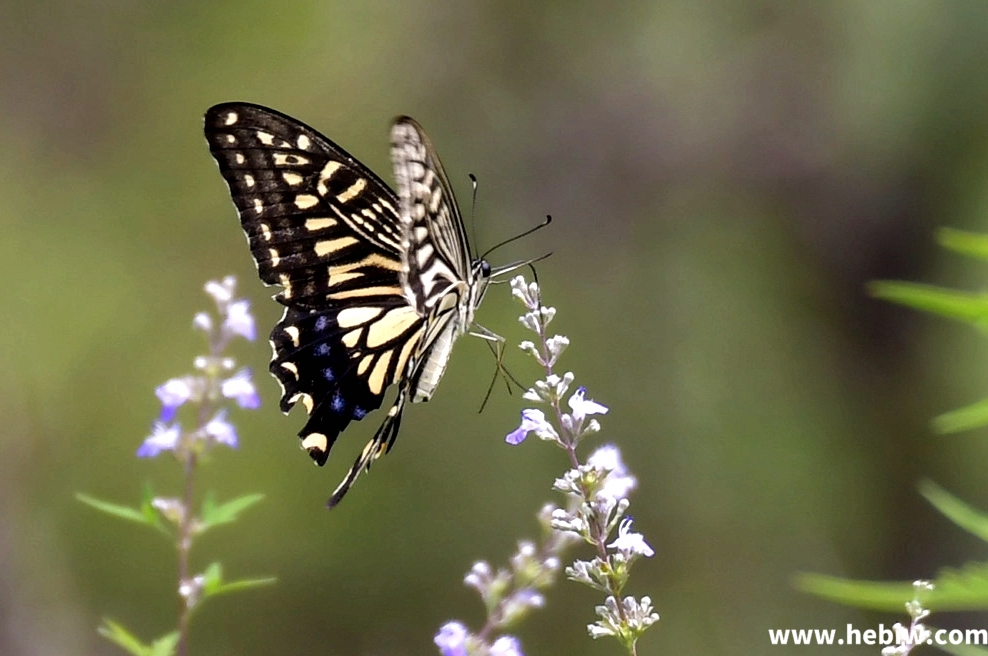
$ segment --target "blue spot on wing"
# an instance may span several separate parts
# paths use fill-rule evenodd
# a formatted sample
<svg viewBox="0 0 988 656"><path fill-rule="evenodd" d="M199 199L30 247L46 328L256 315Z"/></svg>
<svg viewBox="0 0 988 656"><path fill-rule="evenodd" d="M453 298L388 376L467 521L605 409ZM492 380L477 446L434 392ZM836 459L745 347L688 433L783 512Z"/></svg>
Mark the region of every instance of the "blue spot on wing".
<svg viewBox="0 0 988 656"><path fill-rule="evenodd" d="M335 412L340 413L345 409L346 403L341 394L337 391L335 392L331 401L331 407Z"/></svg>
<svg viewBox="0 0 988 656"><path fill-rule="evenodd" d="M315 348L315 354L319 356L328 356L330 353L330 346L324 342L319 344Z"/></svg>
<svg viewBox="0 0 988 656"><path fill-rule="evenodd" d="M335 378L333 372L330 368L326 368L322 370L322 374L326 381L332 382Z"/></svg>
<svg viewBox="0 0 988 656"><path fill-rule="evenodd" d="M315 324L315 330L320 332L324 331L327 327L329 322L328 318L324 315L318 317Z"/></svg>
<svg viewBox="0 0 988 656"><path fill-rule="evenodd" d="M352 415L354 419L359 420L366 416L367 411L360 407L357 406L353 408Z"/></svg>

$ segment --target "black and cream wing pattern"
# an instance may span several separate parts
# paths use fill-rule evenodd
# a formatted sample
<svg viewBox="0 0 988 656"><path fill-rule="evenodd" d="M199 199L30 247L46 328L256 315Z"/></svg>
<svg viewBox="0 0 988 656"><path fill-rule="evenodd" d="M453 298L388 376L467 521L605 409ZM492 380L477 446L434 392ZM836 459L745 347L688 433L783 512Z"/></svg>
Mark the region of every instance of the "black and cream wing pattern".
<svg viewBox="0 0 988 656"><path fill-rule="evenodd" d="M454 339L468 329L490 278L490 267L482 260L472 261L459 211L439 159L420 126L404 116L393 123L391 155L399 194L339 146L303 123L271 109L245 102L219 104L206 111L204 132L211 151L228 185L262 282L283 288L274 298L286 309L270 335L274 356L269 369L282 386L281 409L286 413L299 402L309 416L299 435L302 445L319 466L325 463L338 436L352 422L381 407L388 387L397 384L397 391L381 425L329 501L331 507L340 501L360 472L389 450L397 435L404 403L429 400L444 371Z"/></svg>

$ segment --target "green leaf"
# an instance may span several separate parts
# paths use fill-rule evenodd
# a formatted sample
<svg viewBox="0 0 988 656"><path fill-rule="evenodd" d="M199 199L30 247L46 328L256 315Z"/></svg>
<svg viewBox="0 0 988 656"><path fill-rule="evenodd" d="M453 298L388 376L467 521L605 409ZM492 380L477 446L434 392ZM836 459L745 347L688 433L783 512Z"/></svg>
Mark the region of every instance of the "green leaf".
<svg viewBox="0 0 988 656"><path fill-rule="evenodd" d="M849 606L905 613L905 603L913 598L914 590L911 582L890 582L856 581L816 574L799 574L793 585L805 592ZM934 582L935 589L924 594L923 606L934 611L981 610L988 609L988 563L971 563L960 569L943 568Z"/></svg>
<svg viewBox="0 0 988 656"><path fill-rule="evenodd" d="M141 510L100 500L78 492L75 496L80 501L102 512L130 521L143 524L149 524Z"/></svg>
<svg viewBox="0 0 988 656"><path fill-rule="evenodd" d="M222 581L222 567L220 563L214 562L206 568L202 575L203 581L202 594L203 598L210 597L231 592L273 584L278 579L271 577L252 579L243 579L227 582Z"/></svg>
<svg viewBox="0 0 988 656"><path fill-rule="evenodd" d="M959 569L949 568L942 569L935 581L936 589L929 593L929 607L938 610L981 610L988 609L988 563L970 563Z"/></svg>
<svg viewBox="0 0 988 656"><path fill-rule="evenodd" d="M942 434L955 433L988 425L988 398L970 405L941 414L933 420L932 425L935 431Z"/></svg>
<svg viewBox="0 0 988 656"><path fill-rule="evenodd" d="M988 655L988 649L972 645L964 644L953 645L945 644L946 645L936 644L936 647L940 650L955 656L984 656ZM933 627L927 627L935 633L937 629Z"/></svg>
<svg viewBox="0 0 988 656"><path fill-rule="evenodd" d="M165 534L170 535L165 526L161 523L160 516L152 504L153 496L150 486L146 486L142 498L142 502L140 508L134 508L97 499L82 493L76 493L75 497L81 502L107 514L129 521L153 527Z"/></svg>
<svg viewBox="0 0 988 656"><path fill-rule="evenodd" d="M201 575L203 580L202 587L203 592L208 594L212 589L222 585L222 565L218 562L214 562L207 567Z"/></svg>
<svg viewBox="0 0 988 656"><path fill-rule="evenodd" d="M207 594L213 596L248 589L271 585L277 582L277 577L261 577L263 578L245 579L240 579L228 582L217 587Z"/></svg>
<svg viewBox="0 0 988 656"><path fill-rule="evenodd" d="M940 228L936 234L936 239L941 246L958 253L979 259L988 261L988 235L949 228Z"/></svg>
<svg viewBox="0 0 988 656"><path fill-rule="evenodd" d="M984 541L988 542L988 516L972 507L931 481L920 482L920 493L936 508L959 527L971 533Z"/></svg>
<svg viewBox="0 0 988 656"><path fill-rule="evenodd" d="M125 628L121 625L107 618L103 618L103 624L96 628L99 634L134 656L151 656L151 651L152 647L144 645L142 641L132 634Z"/></svg>
<svg viewBox="0 0 988 656"><path fill-rule="evenodd" d="M868 292L875 297L968 323L980 329L988 328L988 295L984 294L949 289L925 284L897 281L873 281L867 285Z"/></svg>
<svg viewBox="0 0 988 656"><path fill-rule="evenodd" d="M218 525L234 522L242 512L264 499L264 494L254 493L237 498L220 505L216 505L213 494L208 494L203 501L201 513L199 532L203 532L208 529Z"/></svg>
<svg viewBox="0 0 988 656"><path fill-rule="evenodd" d="M160 512L155 508L153 504L155 496L151 485L148 481L144 486L142 492L141 511L148 521L165 534L169 534L162 522Z"/></svg>
<svg viewBox="0 0 988 656"><path fill-rule="evenodd" d="M857 581L822 575L805 573L797 575L794 584L796 588L808 593L849 606L881 610L905 612L905 603L914 597L914 589L912 583Z"/></svg>
<svg viewBox="0 0 988 656"><path fill-rule="evenodd" d="M180 636L179 631L174 631L158 639L152 644L148 653L151 656L174 656Z"/></svg>

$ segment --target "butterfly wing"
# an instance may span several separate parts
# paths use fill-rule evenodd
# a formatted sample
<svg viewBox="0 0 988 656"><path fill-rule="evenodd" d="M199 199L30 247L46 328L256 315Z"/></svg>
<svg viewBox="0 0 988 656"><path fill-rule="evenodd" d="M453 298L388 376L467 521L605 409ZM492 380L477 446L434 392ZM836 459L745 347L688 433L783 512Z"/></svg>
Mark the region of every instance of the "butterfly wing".
<svg viewBox="0 0 988 656"><path fill-rule="evenodd" d="M399 201L388 186L339 146L303 123L270 109L246 103L227 103L211 107L205 115L205 135L237 209L262 281L284 288L275 298L287 308L271 335L274 357L269 368L284 388L280 406L286 413L300 401L310 417L299 434L303 446L320 466L325 463L338 434L352 421L381 406L386 388L406 377L425 334L425 318L407 299L403 270L405 233L399 215ZM353 467L357 472L389 449L396 435L405 396L401 391L382 426ZM354 471L334 495L337 503L355 477Z"/></svg>
<svg viewBox="0 0 988 656"><path fill-rule="evenodd" d="M399 200L399 214L403 230L402 279L409 300L420 312L429 316L421 361L412 381L411 398L413 402L429 400L445 371L455 339L467 329L472 321L475 280L472 270L468 243L463 223L453 191L435 149L418 123L407 117L398 117L391 130L391 154Z"/></svg>
<svg viewBox="0 0 988 656"><path fill-rule="evenodd" d="M453 191L435 149L419 124L409 117L399 117L393 124L391 132L391 155L399 201L399 214L403 233L402 264L402 278L411 302L425 315L436 306L451 289L461 290L471 279L470 258L466 234Z"/></svg>

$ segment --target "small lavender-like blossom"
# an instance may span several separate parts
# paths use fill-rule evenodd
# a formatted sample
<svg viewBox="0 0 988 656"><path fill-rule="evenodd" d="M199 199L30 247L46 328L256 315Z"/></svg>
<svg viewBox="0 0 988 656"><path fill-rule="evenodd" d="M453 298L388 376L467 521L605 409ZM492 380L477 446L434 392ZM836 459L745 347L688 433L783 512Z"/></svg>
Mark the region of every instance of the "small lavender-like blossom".
<svg viewBox="0 0 988 656"><path fill-rule="evenodd" d="M512 295L521 300L527 309L532 310L537 310L541 305L541 299L538 286L535 282L528 284L524 279L524 277L519 275L510 281L510 285L512 289Z"/></svg>
<svg viewBox="0 0 988 656"><path fill-rule="evenodd" d="M601 617L601 620L587 627L592 638L597 639L604 637L620 637L622 628L621 626L622 622L618 612L618 606L613 596L608 596L605 600L605 604L594 608L597 615Z"/></svg>
<svg viewBox="0 0 988 656"><path fill-rule="evenodd" d="M466 641L469 635L468 631L464 625L458 622L449 622L440 628L439 632L435 635L434 640L435 644L439 647L442 656L468 656Z"/></svg>
<svg viewBox="0 0 988 656"><path fill-rule="evenodd" d="M559 357L569 344L569 339L561 335L556 335L547 339L545 343L549 357L545 358L540 355L536 358L542 366L550 367L554 366Z"/></svg>
<svg viewBox="0 0 988 656"><path fill-rule="evenodd" d="M618 529L619 534L617 539L612 542L608 546L621 552L629 561L632 557L639 556L650 557L654 555L654 550L646 543L642 534L631 531L631 527L632 521L630 517L626 517L621 522Z"/></svg>
<svg viewBox="0 0 988 656"><path fill-rule="evenodd" d="M531 312L526 314L519 318L520 323L526 328L531 331L535 332L538 330L539 322L539 316Z"/></svg>
<svg viewBox="0 0 988 656"><path fill-rule="evenodd" d="M181 435L181 430L178 424L169 425L162 422L158 422L153 426L151 435L145 439L137 451L137 456L142 458L149 457L155 457L164 451L174 451L178 445Z"/></svg>
<svg viewBox="0 0 988 656"><path fill-rule="evenodd" d="M490 656L524 656L519 641L515 638L511 636L502 636L495 641L491 647L490 652Z"/></svg>
<svg viewBox="0 0 988 656"><path fill-rule="evenodd" d="M205 581L205 577L201 575L200 574L181 582L179 586L179 594L185 601L187 607L192 608L197 604L201 595Z"/></svg>
<svg viewBox="0 0 988 656"><path fill-rule="evenodd" d="M549 404L554 404L565 394L575 377L572 372L567 372L561 377L555 374L550 374L543 380L536 381L533 387L528 390L523 395L524 399L536 402L541 402Z"/></svg>
<svg viewBox="0 0 988 656"><path fill-rule="evenodd" d="M178 408L191 399L194 393L194 380L190 377L184 377L170 379L155 389L155 393L163 405L159 419L163 422L169 422L173 420Z"/></svg>
<svg viewBox="0 0 988 656"><path fill-rule="evenodd" d="M625 597L619 605L613 596L608 596L603 606L597 606L595 610L601 619L594 624L588 626L589 633L594 639L610 636L616 637L626 643L632 642L646 629L659 620L659 615L653 611L650 598L644 595L640 602L633 597Z"/></svg>
<svg viewBox="0 0 988 656"><path fill-rule="evenodd" d="M581 494L583 490L584 480L584 473L583 468L568 469L562 477L556 479L553 485L553 489L565 494L577 496Z"/></svg>
<svg viewBox="0 0 988 656"><path fill-rule="evenodd" d="M165 518L177 526L182 525L186 517L185 506L181 499L171 498L155 497L151 502L151 506L155 509Z"/></svg>
<svg viewBox="0 0 988 656"><path fill-rule="evenodd" d="M209 281L205 284L204 288L207 294L211 296L220 308L221 313L225 307L233 298L236 281L235 277L231 276L227 276L221 281Z"/></svg>
<svg viewBox="0 0 988 656"><path fill-rule="evenodd" d="M219 411L203 428L204 432L217 443L226 445L231 448L238 448L238 437L234 426L226 420L226 409Z"/></svg>
<svg viewBox="0 0 988 656"><path fill-rule="evenodd" d="M195 357L193 361L194 368L199 371L205 372L212 376L218 375L219 373L231 371L235 368L236 362L233 358L201 355Z"/></svg>
<svg viewBox="0 0 988 656"><path fill-rule="evenodd" d="M586 388L581 386L577 390L568 400L568 404L572 410L572 415L574 420L578 425L587 415L600 414L605 414L609 411L607 407L592 400L585 400Z"/></svg>
<svg viewBox="0 0 988 656"><path fill-rule="evenodd" d="M555 430L549 422L547 421L543 412L536 409L527 409L522 412L522 421L519 427L506 436L506 441L510 444L515 445L519 444L525 440L530 432L535 432L538 437L545 440L554 440L558 437Z"/></svg>
<svg viewBox="0 0 988 656"><path fill-rule="evenodd" d="M193 327L208 334L212 332L213 328L213 321L211 316L205 312L199 312L194 316L193 323Z"/></svg>
<svg viewBox="0 0 988 656"><path fill-rule="evenodd" d="M637 479L631 475L622 461L620 451L615 445L604 445L593 452L587 460L587 464L599 471L606 472L602 488L598 491L598 495L605 495L617 499L627 498L628 494L637 487Z"/></svg>
<svg viewBox="0 0 988 656"><path fill-rule="evenodd" d="M544 400L537 390L530 388L523 393L522 396L523 399L534 402L540 402Z"/></svg>
<svg viewBox="0 0 988 656"><path fill-rule="evenodd" d="M512 624L526 615L530 610L544 607L545 601L544 596L529 587L518 591L506 597L502 604L502 622L506 625Z"/></svg>
<svg viewBox="0 0 988 656"><path fill-rule="evenodd" d="M224 397L232 399L242 408L247 409L257 409L260 405L260 399L255 387L251 379L251 373L249 369L244 368L231 377L223 381L221 385L221 392Z"/></svg>
<svg viewBox="0 0 988 656"><path fill-rule="evenodd" d="M239 335L250 341L256 340L256 328L254 319L250 312L250 302L244 298L230 303L227 309L226 318L223 325L223 330L230 335Z"/></svg>
<svg viewBox="0 0 988 656"><path fill-rule="evenodd" d="M557 531L573 533L582 536L586 535L589 531L589 524L585 518L563 509L555 509L552 514L551 528Z"/></svg>
<svg viewBox="0 0 988 656"><path fill-rule="evenodd" d="M485 588L490 585L493 579L493 573L489 563L482 561L477 561L472 567L470 572L464 578L464 584L477 590L482 593Z"/></svg>
<svg viewBox="0 0 988 656"><path fill-rule="evenodd" d="M569 579L586 585L602 592L607 592L607 587L599 583L594 573L596 565L590 562L577 559L572 565L566 568L566 574Z"/></svg>

